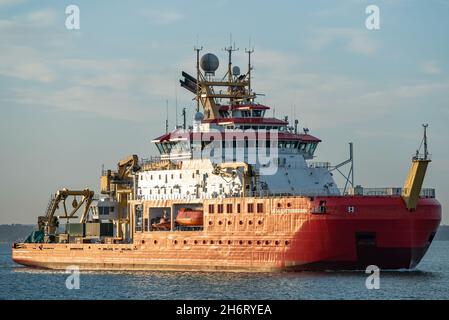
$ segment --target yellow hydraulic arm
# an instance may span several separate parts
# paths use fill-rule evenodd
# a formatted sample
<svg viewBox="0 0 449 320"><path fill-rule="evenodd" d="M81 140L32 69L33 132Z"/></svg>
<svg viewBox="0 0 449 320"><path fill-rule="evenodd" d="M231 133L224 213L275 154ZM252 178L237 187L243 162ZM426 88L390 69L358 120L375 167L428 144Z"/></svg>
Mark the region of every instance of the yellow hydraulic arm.
<svg viewBox="0 0 449 320"><path fill-rule="evenodd" d="M423 140L424 146L424 154L420 155L418 150L412 160L412 165L409 171L408 176L404 184L402 192L402 197L406 204L407 209L412 210L416 209L428 165L431 161L429 158L427 147L427 137L426 130L428 126L427 124L423 125L424 129L424 136Z"/></svg>

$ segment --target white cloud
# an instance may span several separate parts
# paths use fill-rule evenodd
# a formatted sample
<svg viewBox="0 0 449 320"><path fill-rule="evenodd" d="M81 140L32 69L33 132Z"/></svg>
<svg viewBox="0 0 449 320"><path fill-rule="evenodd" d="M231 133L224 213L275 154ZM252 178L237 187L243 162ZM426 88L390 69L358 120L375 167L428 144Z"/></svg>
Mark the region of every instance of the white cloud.
<svg viewBox="0 0 449 320"><path fill-rule="evenodd" d="M56 74L47 64L44 57L36 50L28 47L10 46L0 46L0 75L26 80L42 82L50 82L56 79Z"/></svg>
<svg viewBox="0 0 449 320"><path fill-rule="evenodd" d="M422 72L429 75L436 75L441 74L441 70L437 62L438 61L426 61L421 64L420 67L421 72Z"/></svg>
<svg viewBox="0 0 449 320"><path fill-rule="evenodd" d="M371 34L364 30L345 28L328 28L326 29L321 29L312 33L312 38L308 40L308 45L310 49L320 51L326 49L331 45L340 41L343 41L344 46L347 51L358 54L369 55L375 53L379 46L376 40L369 36Z"/></svg>
<svg viewBox="0 0 449 320"><path fill-rule="evenodd" d="M144 12L144 16L150 19L151 22L155 24L162 25L166 25L174 23L182 19L183 19L183 14L173 10L166 10L152 9L154 10L149 10Z"/></svg>
<svg viewBox="0 0 449 320"><path fill-rule="evenodd" d="M26 1L24 0L0 0L0 7L3 6L12 6L20 4Z"/></svg>

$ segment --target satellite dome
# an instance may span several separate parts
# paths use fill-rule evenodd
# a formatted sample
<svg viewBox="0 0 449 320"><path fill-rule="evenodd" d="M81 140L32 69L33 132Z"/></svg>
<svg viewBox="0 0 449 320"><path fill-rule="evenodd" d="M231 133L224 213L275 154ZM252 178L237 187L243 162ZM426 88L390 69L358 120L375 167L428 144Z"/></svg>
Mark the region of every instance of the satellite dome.
<svg viewBox="0 0 449 320"><path fill-rule="evenodd" d="M200 61L200 65L203 70L207 73L214 74L216 70L217 70L219 66L219 62L218 57L211 53L206 53L208 54L203 55Z"/></svg>
<svg viewBox="0 0 449 320"><path fill-rule="evenodd" d="M197 112L194 116L194 121L201 121L205 118L204 117L203 113L199 112Z"/></svg>
<svg viewBox="0 0 449 320"><path fill-rule="evenodd" d="M240 75L240 68L238 66L234 66L232 70L232 74L236 76Z"/></svg>

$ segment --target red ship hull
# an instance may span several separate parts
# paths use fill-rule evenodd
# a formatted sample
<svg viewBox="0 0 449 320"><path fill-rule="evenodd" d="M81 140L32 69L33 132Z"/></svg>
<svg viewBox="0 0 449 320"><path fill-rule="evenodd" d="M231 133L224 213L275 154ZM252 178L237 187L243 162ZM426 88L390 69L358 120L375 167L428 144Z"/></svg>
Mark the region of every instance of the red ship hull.
<svg viewBox="0 0 449 320"><path fill-rule="evenodd" d="M339 270L363 270L369 265L375 265L382 269L408 269L416 267L428 249L438 228L441 218L441 207L437 200L430 198L421 198L415 211L407 210L401 197L395 196L349 196L345 197L300 197L263 199L253 198L218 199L205 201L204 209L212 203L220 203L224 201L241 202L243 207L248 202L261 201L269 210L259 213L236 213L212 214L205 211L203 231L163 231L134 233L134 244L16 244L13 250L13 261L24 265L43 268L62 269L70 265L78 265L81 269L100 270L137 270L258 271ZM325 200L325 209L314 209Z"/></svg>

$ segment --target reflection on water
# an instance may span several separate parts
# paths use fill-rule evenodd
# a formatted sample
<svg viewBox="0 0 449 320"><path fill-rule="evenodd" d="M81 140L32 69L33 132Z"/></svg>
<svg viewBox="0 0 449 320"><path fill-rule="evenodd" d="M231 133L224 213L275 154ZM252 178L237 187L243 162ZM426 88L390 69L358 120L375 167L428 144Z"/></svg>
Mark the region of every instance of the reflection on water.
<svg viewBox="0 0 449 320"><path fill-rule="evenodd" d="M69 290L64 286L67 275L64 270L49 270L35 269L16 265L10 259L10 245L0 245L0 299L163 299L449 299L449 242L435 242L416 270L381 271L380 290L368 290L365 286L365 281L368 275L361 271L338 271L279 273L194 272L166 272L156 271L152 272L94 271L81 271L80 290Z"/></svg>

